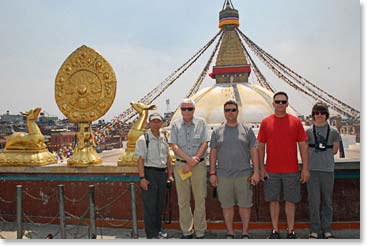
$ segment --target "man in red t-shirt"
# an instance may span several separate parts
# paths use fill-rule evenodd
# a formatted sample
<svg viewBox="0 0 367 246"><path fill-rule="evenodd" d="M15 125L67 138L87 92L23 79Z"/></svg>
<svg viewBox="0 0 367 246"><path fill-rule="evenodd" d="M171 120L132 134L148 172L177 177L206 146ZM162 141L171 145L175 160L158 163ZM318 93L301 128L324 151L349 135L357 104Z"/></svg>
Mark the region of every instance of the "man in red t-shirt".
<svg viewBox="0 0 367 246"><path fill-rule="evenodd" d="M300 183L306 183L309 178L308 157L308 146L306 141L308 140L301 121L296 117L287 113L286 109L288 105L288 95L284 92L276 92L273 97L274 114L267 117L262 121L257 139L259 143L259 156L261 171L261 178L264 182L265 201L270 201L270 211L273 229L269 237L271 239L280 239L278 226L279 222L280 205L279 201L285 200L285 211L287 219L288 229L288 234L287 238L292 239L297 238L294 229L295 214L296 204L301 200L300 187ZM301 174L299 170L297 155L297 142L299 147L303 166ZM265 151L266 146L266 165L264 165ZM280 196L283 191L283 198Z"/></svg>

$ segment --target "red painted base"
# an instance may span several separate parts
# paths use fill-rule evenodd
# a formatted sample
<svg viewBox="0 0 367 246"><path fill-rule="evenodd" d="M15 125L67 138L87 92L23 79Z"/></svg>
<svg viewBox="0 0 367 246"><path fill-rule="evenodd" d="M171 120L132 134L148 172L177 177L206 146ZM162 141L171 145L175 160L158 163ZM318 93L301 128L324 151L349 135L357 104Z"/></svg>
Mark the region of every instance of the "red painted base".
<svg viewBox="0 0 367 246"><path fill-rule="evenodd" d="M0 185L0 198L8 202L0 201L0 216L7 220L14 221L16 213L16 185L23 185L23 208L25 221L30 220L43 223L58 223L59 204L58 199L58 184L64 184L65 196L65 212L67 224L89 224L89 206L88 185L95 184L95 200L97 224L102 226L131 228L132 213L130 189L130 182L96 182L74 181L35 181L1 180ZM334 229L343 228L359 228L360 214L360 184L359 179L335 179L333 202L334 210ZM263 199L263 186L261 184L254 189L254 205L251 212L251 220L250 229L271 229L270 218L268 204ZM206 203L208 225L208 229L224 229L223 217L221 208L218 200L212 196L213 190L209 185ZM307 193L306 186L302 185L302 201L297 205L296 216L296 227L302 228L307 227L308 216ZM174 185L171 190L171 223L166 226L179 229L178 222L178 211L176 191ZM143 211L140 189L135 182L137 215L140 227L142 227ZM285 215L282 208L279 221L285 226ZM236 226L240 226L240 218L236 209L235 220ZM166 221L170 213L166 207L164 214ZM78 175L89 175L87 174L74 174ZM191 205L194 209L194 201Z"/></svg>

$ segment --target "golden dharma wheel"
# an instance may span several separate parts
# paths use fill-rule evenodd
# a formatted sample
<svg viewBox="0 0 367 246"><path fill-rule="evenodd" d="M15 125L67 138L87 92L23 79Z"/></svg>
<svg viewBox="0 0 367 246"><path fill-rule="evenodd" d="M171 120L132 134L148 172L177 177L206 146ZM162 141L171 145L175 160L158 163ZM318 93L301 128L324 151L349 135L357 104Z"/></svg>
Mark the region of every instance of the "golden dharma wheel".
<svg viewBox="0 0 367 246"><path fill-rule="evenodd" d="M114 100L116 92L116 77L112 67L98 52L84 45L72 53L64 62L59 70L55 80L55 96L56 102L61 112L72 121L77 122L91 122L96 120L103 116L110 108Z"/></svg>

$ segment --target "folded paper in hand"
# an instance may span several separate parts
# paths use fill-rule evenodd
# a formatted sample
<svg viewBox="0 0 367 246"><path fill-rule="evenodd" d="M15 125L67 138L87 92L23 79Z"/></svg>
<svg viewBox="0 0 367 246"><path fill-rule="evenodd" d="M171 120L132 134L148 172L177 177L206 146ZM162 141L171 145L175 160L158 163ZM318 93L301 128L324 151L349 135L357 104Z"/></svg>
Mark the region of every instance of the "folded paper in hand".
<svg viewBox="0 0 367 246"><path fill-rule="evenodd" d="M192 176L192 172L191 171L184 173L183 171L183 167L178 169L178 173L180 177L182 180L186 180L188 178Z"/></svg>

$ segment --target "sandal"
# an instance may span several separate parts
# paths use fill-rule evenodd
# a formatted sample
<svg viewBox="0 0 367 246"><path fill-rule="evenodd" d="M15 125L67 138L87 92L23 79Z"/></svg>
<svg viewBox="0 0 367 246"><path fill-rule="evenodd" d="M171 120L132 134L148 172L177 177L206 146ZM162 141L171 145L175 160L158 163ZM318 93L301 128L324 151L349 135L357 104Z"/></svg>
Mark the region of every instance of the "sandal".
<svg viewBox="0 0 367 246"><path fill-rule="evenodd" d="M235 236L232 234L226 234L225 238L228 239L235 239Z"/></svg>
<svg viewBox="0 0 367 246"><path fill-rule="evenodd" d="M313 232L309 234L309 239L318 239L318 234L314 232Z"/></svg>
<svg viewBox="0 0 367 246"><path fill-rule="evenodd" d="M250 239L249 235L245 234L242 234L241 237L241 239Z"/></svg>

